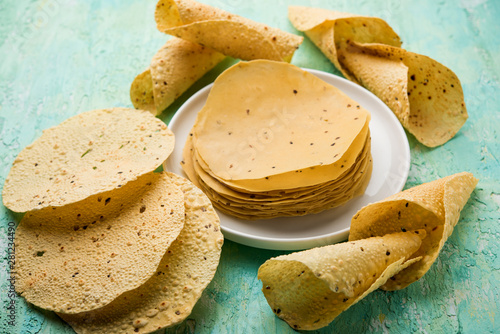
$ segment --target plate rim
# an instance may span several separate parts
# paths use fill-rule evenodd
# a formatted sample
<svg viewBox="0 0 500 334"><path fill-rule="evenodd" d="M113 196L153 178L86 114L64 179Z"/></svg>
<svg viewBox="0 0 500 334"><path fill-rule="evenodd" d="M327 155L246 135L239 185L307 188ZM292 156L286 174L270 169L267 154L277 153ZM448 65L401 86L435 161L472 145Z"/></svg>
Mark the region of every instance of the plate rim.
<svg viewBox="0 0 500 334"><path fill-rule="evenodd" d="M236 230L230 227L223 226L222 219L225 216L230 216L215 209L221 220L221 229L227 239L248 246L265 249L274 250L297 250L306 249L339 242L346 239L349 233L350 226L330 233L317 236L280 238L264 236L259 236ZM395 127L390 126L404 138L402 145L405 161L407 166L401 176L399 183L393 192L394 194L402 190L406 183L409 173L411 159L409 143L404 129L396 116L388 106L370 91L361 86L335 74L315 69L299 67L302 69L318 77L324 81L323 76L329 77L334 80L337 80L351 88L369 96L373 99L378 100L381 108L384 109L388 117L395 123ZM212 82L199 90L191 96L180 106L171 119L168 124L169 128L176 134L172 128L177 126L178 119L182 117L185 109L207 91L211 90L214 83ZM167 167L171 157L163 163L164 169L170 171ZM345 94L344 90L340 89L334 83L326 82L336 87ZM230 219L238 219L235 216Z"/></svg>

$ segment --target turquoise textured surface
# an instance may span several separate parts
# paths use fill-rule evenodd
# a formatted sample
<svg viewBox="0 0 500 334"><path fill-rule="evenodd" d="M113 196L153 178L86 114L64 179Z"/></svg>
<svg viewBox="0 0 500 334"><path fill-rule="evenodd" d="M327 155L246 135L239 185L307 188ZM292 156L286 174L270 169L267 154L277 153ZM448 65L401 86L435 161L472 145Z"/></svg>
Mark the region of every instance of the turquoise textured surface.
<svg viewBox="0 0 500 334"><path fill-rule="evenodd" d="M454 71L462 82L469 119L457 136L443 146L431 149L419 144L410 134L411 166L406 188L462 171L472 172L480 181L462 213L460 221L430 271L421 279L404 290L393 292L376 291L340 315L331 325L314 333L500 333L500 283L500 213L500 129L500 2L495 0L356 1L335 0L283 1L203 0L203 2L288 31L298 33L287 20L287 5L294 4L325 8L384 18L402 38L404 48L434 58ZM56 0L0 1L0 164L0 182L2 186L15 156L41 134L43 130L81 112L93 109L119 106L130 107L129 88L134 77L148 66L151 58L169 37L157 31L153 16L156 1L112 0L108 1ZM262 285L257 279L257 268L268 259L284 252L253 249L226 240L217 274L187 320L167 333L293 333L287 324L274 316L260 290ZM72 329L54 314L28 305L22 298L12 295L8 264L12 253L8 244L19 218L0 205L0 333L73 333ZM291 60L296 65L341 75L307 38ZM204 77L162 114L161 118L167 123L176 110L189 96L210 82L233 61L227 60Z"/></svg>

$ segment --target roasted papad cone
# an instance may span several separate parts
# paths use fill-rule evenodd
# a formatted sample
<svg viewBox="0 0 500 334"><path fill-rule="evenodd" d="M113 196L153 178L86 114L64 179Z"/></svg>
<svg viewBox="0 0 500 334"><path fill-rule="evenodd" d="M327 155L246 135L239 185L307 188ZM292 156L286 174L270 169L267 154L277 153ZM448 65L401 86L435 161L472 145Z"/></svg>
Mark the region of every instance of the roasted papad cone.
<svg viewBox="0 0 500 334"><path fill-rule="evenodd" d="M467 202L478 181L471 173L463 172L414 187L389 197L382 201L364 207L352 218L350 231L349 242L375 236L380 236L396 232L423 229L427 232L427 236L423 241L420 248L412 257L422 257L421 261L417 262L393 277L381 288L385 290L397 290L402 289L421 278L429 269L436 259L445 242L451 234L459 219L460 213Z"/></svg>
<svg viewBox="0 0 500 334"><path fill-rule="evenodd" d="M42 135L21 151L14 161L11 169L5 181L2 193L3 205L15 212L25 212L51 207L59 207L78 202L94 195L119 188L145 174L153 171L165 161L173 150L175 141L174 133L163 122L146 111L124 108L110 108L89 111L78 114L53 127L44 130Z"/></svg>
<svg viewBox="0 0 500 334"><path fill-rule="evenodd" d="M468 117L462 88L458 77L448 68L436 61L426 56L407 51L403 49L380 44L362 44L352 43L345 48L341 62L350 73L359 83L379 97L395 114L403 126L423 144L429 147L433 147L441 145L453 138L464 124Z"/></svg>
<svg viewBox="0 0 500 334"><path fill-rule="evenodd" d="M290 62L295 51L303 41L302 37L277 29L225 11L217 8L190 0L160 0L157 5L155 13L155 18L158 30L165 33L209 47L228 56L244 60L265 59Z"/></svg>
<svg viewBox="0 0 500 334"><path fill-rule="evenodd" d="M198 113L195 123L185 143L182 166L188 176L209 196L215 207L228 214L244 219L267 219L285 216L295 216L316 213L342 205L354 197L363 194L370 179L372 166L371 151L371 138L369 129L370 113L340 90L317 77L313 74L288 63L266 60L256 60L247 62L240 62L223 72L215 81L204 106Z"/></svg>
<svg viewBox="0 0 500 334"><path fill-rule="evenodd" d="M172 38L161 48L153 58L148 69L143 72L136 77L133 82L130 89L130 98L135 108L149 111L155 115L159 115L190 87L205 74L212 69L226 57L223 54L201 45L177 38Z"/></svg>
<svg viewBox="0 0 500 334"><path fill-rule="evenodd" d="M258 277L263 283L262 290L273 312L293 328L299 330L313 330L326 326L336 317L351 306L382 285L395 274L420 258L414 258L409 261L413 253L419 249L425 234L424 230L408 232L403 232L317 248L281 256L268 260L259 268Z"/></svg>
<svg viewBox="0 0 500 334"><path fill-rule="evenodd" d="M289 9L289 17L292 23L298 30L303 31L321 50L345 77L367 88L383 101L395 114L403 126L420 142L429 147L439 146L453 138L468 118L463 92L459 79L450 69L431 58L402 49L399 37L386 22L379 18L359 16L351 14L312 8L292 6Z"/></svg>
<svg viewBox="0 0 500 334"><path fill-rule="evenodd" d="M385 21L376 17L361 16L337 11L299 6L290 6L288 15L291 22L297 30L304 32L346 78L356 82L356 79L344 68L339 60L341 46L347 42L354 41L361 43L380 43L400 47L402 43L399 37Z"/></svg>

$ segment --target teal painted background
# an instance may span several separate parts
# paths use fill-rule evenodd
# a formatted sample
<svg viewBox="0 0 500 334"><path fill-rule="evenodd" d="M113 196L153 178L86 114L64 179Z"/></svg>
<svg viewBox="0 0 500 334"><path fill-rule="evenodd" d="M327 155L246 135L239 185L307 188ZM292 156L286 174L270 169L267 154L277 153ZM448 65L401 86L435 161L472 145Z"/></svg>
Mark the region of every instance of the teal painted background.
<svg viewBox="0 0 500 334"><path fill-rule="evenodd" d="M432 57L452 69L461 80L470 117L458 135L444 146L429 150L409 135L411 151L411 168L406 188L460 171L470 171L480 180L456 228L433 267L422 279L404 290L395 292L376 291L341 315L330 326L315 333L500 333L499 306L500 302L499 215L500 199L500 142L498 134L500 126L500 1L492 0L432 1L374 1L322 0L284 1L204 0L204 2L291 32L296 32L287 19L287 5L292 4L321 7L384 18L402 38L406 49ZM0 1L0 181L2 185L16 155L46 129L75 114L92 109L119 106L130 107L129 86L135 76L148 66L151 58L168 37L156 31L153 17L155 1L123 0L106 1L60 0ZM293 333L286 324L274 316L260 291L261 283L256 279L258 267L267 259L283 252L259 250L226 241L217 274L187 321L166 333ZM15 297L15 326L8 325L9 290L7 260L8 224L19 220L0 205L0 333L73 333L72 329L53 314L27 305L22 298ZM306 39L291 62L297 65L339 74L325 57ZM225 61L196 84L160 117L167 122L178 107L193 93L213 80L232 61Z"/></svg>

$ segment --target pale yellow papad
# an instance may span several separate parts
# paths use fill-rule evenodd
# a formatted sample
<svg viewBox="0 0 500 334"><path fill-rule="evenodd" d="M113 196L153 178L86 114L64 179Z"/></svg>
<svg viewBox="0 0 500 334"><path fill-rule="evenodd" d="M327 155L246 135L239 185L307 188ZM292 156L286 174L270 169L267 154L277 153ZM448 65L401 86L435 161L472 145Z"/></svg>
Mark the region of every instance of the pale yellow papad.
<svg viewBox="0 0 500 334"><path fill-rule="evenodd" d="M451 70L431 58L402 49L399 37L386 22L379 18L362 16L321 9L296 6L289 6L289 19L298 30L303 31L311 39L342 73L347 78L367 88L380 98L395 114L403 126L419 141L426 146L433 147L441 145L453 138L468 118L463 93L459 79Z"/></svg>
<svg viewBox="0 0 500 334"><path fill-rule="evenodd" d="M147 111L124 108L112 108L89 111L76 115L53 127L45 130L39 138L22 150L16 158L4 184L2 196L4 205L15 212L25 212L51 206L62 206L80 201L90 196L118 188L146 173L153 171L163 163L173 150L175 140L174 135L161 120L156 118Z"/></svg>
<svg viewBox="0 0 500 334"><path fill-rule="evenodd" d="M351 166L363 147L368 131L369 113L339 90L307 72L287 63L260 60L245 63L240 62L224 72L215 82L204 107L199 113L193 129L193 143L199 156L198 161L207 163L206 171L234 187L251 191L266 191L309 186L335 179ZM295 175L297 170L303 170L299 180Z"/></svg>
<svg viewBox="0 0 500 334"><path fill-rule="evenodd" d="M436 259L441 249L457 223L462 209L467 202L478 181L471 173L463 172L414 187L362 208L352 219L349 238L350 241L362 239L371 236L379 236L404 230L425 229L428 235L423 241L421 248L413 256L421 256L424 258L394 277L382 287L387 290L396 290L401 289L421 278L429 269Z"/></svg>

